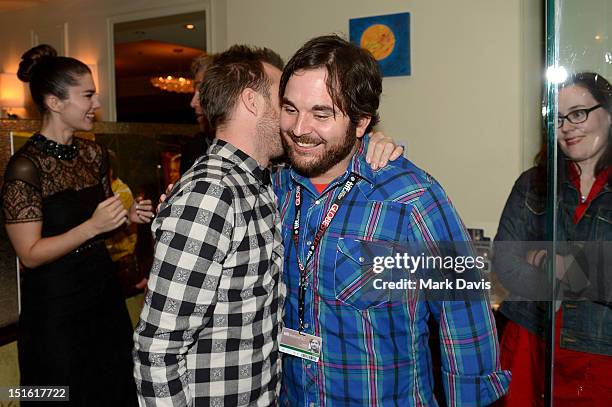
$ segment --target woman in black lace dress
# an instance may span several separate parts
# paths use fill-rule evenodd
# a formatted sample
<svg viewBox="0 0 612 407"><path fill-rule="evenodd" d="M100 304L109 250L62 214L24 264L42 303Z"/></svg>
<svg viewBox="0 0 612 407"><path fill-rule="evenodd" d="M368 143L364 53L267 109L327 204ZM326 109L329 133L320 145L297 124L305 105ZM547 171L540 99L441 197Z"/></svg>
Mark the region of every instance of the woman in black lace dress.
<svg viewBox="0 0 612 407"><path fill-rule="evenodd" d="M82 406L122 406L135 404L135 388L132 376L132 328L114 267L104 245L104 234L117 228L127 221L140 223L149 222L153 215L150 201L139 201L127 212L112 194L107 174L108 163L105 150L95 142L73 137L74 131L88 131L92 129L95 110L100 106L89 67L76 59L57 56L53 47L42 45L30 50L23 55L18 74L20 79L29 83L32 97L42 116L42 128L11 159L6 170L2 192L2 204L8 235L23 265L18 347L21 384L42 386L55 385L69 386L71 404Z"/></svg>

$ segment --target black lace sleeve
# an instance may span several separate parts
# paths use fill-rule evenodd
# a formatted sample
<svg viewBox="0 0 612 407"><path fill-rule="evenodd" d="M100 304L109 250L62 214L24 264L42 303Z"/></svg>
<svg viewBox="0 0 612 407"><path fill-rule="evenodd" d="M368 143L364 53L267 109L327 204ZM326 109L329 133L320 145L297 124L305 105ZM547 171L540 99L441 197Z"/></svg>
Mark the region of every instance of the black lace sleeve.
<svg viewBox="0 0 612 407"><path fill-rule="evenodd" d="M14 156L9 162L6 170L0 199L6 223L34 222L43 220L42 203L42 195L40 185L40 180L38 170L32 161L24 157Z"/></svg>
<svg viewBox="0 0 612 407"><path fill-rule="evenodd" d="M110 179L109 174L109 164L110 166L109 160L108 151L105 147L98 145L100 148L100 169L101 181L105 194L106 198L112 197L113 193L111 187Z"/></svg>

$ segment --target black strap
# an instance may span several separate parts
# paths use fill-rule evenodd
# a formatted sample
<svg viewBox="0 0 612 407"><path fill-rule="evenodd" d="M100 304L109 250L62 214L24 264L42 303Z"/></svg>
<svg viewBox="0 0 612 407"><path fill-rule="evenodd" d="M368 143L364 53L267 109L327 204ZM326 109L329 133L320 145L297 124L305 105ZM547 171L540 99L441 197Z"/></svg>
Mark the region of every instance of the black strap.
<svg viewBox="0 0 612 407"><path fill-rule="evenodd" d="M298 299L299 332L303 331L304 319L305 295L307 280L307 268L321 240L339 209L342 202L357 182L357 176L352 172L342 186L340 192L336 198L323 219L309 248L304 262L301 261L299 254L299 233L301 217L302 195L302 190L301 185L296 186L295 207L295 216L293 224L293 239L295 244L297 261L300 272L300 277Z"/></svg>

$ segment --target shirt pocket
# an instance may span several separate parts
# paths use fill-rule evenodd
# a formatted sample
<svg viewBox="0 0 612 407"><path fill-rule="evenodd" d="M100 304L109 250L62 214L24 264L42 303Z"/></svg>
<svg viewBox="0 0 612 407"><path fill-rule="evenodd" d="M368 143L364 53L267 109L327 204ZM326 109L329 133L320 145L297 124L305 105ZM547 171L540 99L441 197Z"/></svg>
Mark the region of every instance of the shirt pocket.
<svg viewBox="0 0 612 407"><path fill-rule="evenodd" d="M358 310L363 310L384 305L390 302L390 289L376 288L374 281L382 276L375 271L375 262L393 255L393 247L389 242L379 241L368 241L350 238L339 238L337 246L334 274L334 284L335 296L337 300Z"/></svg>

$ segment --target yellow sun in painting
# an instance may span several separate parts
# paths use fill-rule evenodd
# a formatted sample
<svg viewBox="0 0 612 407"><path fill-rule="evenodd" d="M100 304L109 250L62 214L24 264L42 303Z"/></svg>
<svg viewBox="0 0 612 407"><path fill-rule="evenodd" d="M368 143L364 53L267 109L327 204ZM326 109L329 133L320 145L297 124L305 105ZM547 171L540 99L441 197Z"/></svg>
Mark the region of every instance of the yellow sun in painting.
<svg viewBox="0 0 612 407"><path fill-rule="evenodd" d="M395 44L395 37L391 29L387 26L383 24L374 24L366 29L361 36L360 46L368 50L372 53L376 60L381 60L389 56L393 51Z"/></svg>

